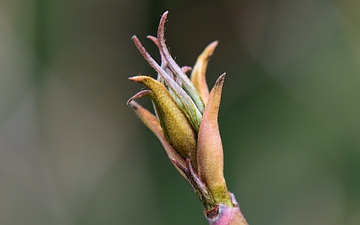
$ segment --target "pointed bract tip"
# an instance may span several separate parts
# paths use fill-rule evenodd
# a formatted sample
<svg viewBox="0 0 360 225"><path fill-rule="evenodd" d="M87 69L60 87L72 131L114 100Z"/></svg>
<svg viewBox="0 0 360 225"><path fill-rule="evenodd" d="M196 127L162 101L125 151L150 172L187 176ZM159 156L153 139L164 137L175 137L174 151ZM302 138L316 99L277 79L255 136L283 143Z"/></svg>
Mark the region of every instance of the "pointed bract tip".
<svg viewBox="0 0 360 225"><path fill-rule="evenodd" d="M136 76L132 76L132 77L127 78L132 81L135 81L136 80Z"/></svg>
<svg viewBox="0 0 360 225"><path fill-rule="evenodd" d="M168 11L166 11L166 13L165 11L161 17L158 28L158 37L159 39L164 38L164 33L166 18L167 20ZM162 38L159 38L160 37Z"/></svg>
<svg viewBox="0 0 360 225"><path fill-rule="evenodd" d="M129 77L128 79L135 82L141 83L145 80L148 79L152 79L151 77L142 75L136 75L138 76Z"/></svg>
<svg viewBox="0 0 360 225"><path fill-rule="evenodd" d="M216 40L212 42L207 46L207 48L214 49L216 48L219 43L219 42L220 41Z"/></svg>
<svg viewBox="0 0 360 225"><path fill-rule="evenodd" d="M225 75L226 77L226 72L223 73L223 74L219 76L215 84L216 86L221 85L224 83Z"/></svg>
<svg viewBox="0 0 360 225"><path fill-rule="evenodd" d="M147 38L152 41L156 44L159 44L159 42L157 38L157 37L150 35L148 35Z"/></svg>

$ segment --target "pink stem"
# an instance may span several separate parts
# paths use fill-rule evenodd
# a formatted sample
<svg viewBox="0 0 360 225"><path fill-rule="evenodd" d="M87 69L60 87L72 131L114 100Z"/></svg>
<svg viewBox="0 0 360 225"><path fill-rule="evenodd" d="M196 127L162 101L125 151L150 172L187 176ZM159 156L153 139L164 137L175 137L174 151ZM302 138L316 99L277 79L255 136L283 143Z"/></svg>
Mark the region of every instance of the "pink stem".
<svg viewBox="0 0 360 225"><path fill-rule="evenodd" d="M208 221L209 225L248 225L247 221L246 220L242 214L240 210L240 208L233 194L231 192L230 194L234 205L233 207L222 204L220 204L216 205L213 209L205 211L204 213Z"/></svg>

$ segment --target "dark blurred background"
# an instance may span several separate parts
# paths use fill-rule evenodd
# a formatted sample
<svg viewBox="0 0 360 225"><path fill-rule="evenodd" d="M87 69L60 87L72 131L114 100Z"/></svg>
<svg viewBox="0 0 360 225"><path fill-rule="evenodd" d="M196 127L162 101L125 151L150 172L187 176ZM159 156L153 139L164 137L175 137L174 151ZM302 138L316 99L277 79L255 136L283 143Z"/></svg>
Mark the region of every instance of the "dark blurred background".
<svg viewBox="0 0 360 225"><path fill-rule="evenodd" d="M310 0L277 1L271 0L236 1L226 0L169 1L163 0L144 1L118 0L0 0L0 224L54 225L107 224L206 224L201 204L186 181L174 169L157 139L140 121L126 104L127 99L144 86L127 81L127 77L140 74L157 75L137 51L130 38L136 34L154 57L160 59L156 48L146 37L147 33L155 36L160 15L166 10L170 11L165 34L173 55L179 64L192 66L204 47L214 40L219 40L219 45L209 64L208 81L210 88L221 73L227 71L219 118L225 153L225 175L230 190L235 194L250 225L301 225L305 224L328 225L360 225L360 2L355 0L342 1ZM141 98L140 103L151 108L150 100Z"/></svg>

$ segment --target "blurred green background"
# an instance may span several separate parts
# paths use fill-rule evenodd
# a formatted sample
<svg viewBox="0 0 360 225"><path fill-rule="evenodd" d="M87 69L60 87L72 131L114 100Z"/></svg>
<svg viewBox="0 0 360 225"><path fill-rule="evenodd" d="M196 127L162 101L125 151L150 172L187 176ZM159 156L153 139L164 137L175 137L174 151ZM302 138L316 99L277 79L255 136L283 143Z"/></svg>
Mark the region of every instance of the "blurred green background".
<svg viewBox="0 0 360 225"><path fill-rule="evenodd" d="M140 73L156 76L155 73L137 51L130 39L135 33L154 57L160 59L156 47L144 37L148 34L155 35L160 15L166 10L170 11L166 28L167 43L179 64L192 66L204 47L214 40L219 40L219 45L209 64L208 81L210 88L221 73L227 72L219 118L225 153L225 175L230 190L235 194L250 225L295 225L299 224L360 225L360 1L293 0L289 1L261 0L245 1L217 0L177 1L155 0L151 1L111 0L0 0L0 224L48 225L113 224L206 224L200 203L189 185L172 166L157 139L137 118L126 104L127 99L144 87L126 79ZM141 99L141 103L151 108L149 99Z"/></svg>

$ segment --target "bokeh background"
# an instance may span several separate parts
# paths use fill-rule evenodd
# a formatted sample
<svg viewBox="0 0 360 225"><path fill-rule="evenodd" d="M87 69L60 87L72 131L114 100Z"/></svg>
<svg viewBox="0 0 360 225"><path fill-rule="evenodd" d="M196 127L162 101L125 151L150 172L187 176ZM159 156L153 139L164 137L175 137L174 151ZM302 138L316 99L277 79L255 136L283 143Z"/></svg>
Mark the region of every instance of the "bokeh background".
<svg viewBox="0 0 360 225"><path fill-rule="evenodd" d="M153 56L159 59L156 47L144 37L148 34L155 35L160 15L166 10L170 11L166 28L167 43L179 64L192 66L204 47L214 40L219 40L219 45L209 64L208 81L211 87L220 73L227 72L219 118L225 153L225 174L229 189L234 192L249 223L253 225L295 225L299 224L360 225L360 3L355 0L293 0L289 1L263 0L244 1L224 0L169 1L165 0L0 0L0 224L54 225L107 224L206 224L201 205L189 185L172 166L157 139L137 118L126 104L127 99L144 87L126 79L140 73L156 76L155 73L137 51L130 39L136 33ZM141 104L151 108L149 99L140 99Z"/></svg>

